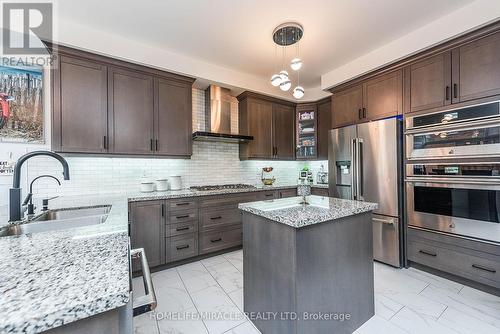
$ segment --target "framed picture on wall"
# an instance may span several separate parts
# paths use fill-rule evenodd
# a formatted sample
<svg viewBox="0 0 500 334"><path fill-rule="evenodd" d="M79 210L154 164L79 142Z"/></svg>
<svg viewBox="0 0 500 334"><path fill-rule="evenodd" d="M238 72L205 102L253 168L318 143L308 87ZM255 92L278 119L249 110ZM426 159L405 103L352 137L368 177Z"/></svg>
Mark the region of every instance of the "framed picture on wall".
<svg viewBox="0 0 500 334"><path fill-rule="evenodd" d="M44 143L44 126L43 95L43 75L42 68L34 67L12 67L0 66L0 142L35 143Z"/></svg>

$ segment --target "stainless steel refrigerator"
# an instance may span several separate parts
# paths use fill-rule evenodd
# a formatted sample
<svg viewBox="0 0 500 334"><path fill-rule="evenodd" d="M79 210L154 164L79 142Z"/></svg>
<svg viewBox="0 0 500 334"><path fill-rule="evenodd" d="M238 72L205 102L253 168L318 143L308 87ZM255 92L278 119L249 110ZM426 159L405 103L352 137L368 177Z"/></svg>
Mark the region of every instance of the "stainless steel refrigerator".
<svg viewBox="0 0 500 334"><path fill-rule="evenodd" d="M395 117L331 130L329 134L329 188L330 196L348 199L376 202L379 206L372 218L373 228L374 259L401 268L403 254L402 183L402 117Z"/></svg>

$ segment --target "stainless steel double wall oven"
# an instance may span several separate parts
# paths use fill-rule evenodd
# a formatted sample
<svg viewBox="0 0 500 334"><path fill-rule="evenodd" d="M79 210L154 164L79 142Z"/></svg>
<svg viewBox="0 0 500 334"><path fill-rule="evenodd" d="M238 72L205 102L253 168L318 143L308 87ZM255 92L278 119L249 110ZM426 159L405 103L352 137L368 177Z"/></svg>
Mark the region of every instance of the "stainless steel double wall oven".
<svg viewBox="0 0 500 334"><path fill-rule="evenodd" d="M452 234L463 237L477 239L496 243L500 243L500 102L496 101L467 107L408 117L406 119L406 184L408 223L410 227L424 228Z"/></svg>

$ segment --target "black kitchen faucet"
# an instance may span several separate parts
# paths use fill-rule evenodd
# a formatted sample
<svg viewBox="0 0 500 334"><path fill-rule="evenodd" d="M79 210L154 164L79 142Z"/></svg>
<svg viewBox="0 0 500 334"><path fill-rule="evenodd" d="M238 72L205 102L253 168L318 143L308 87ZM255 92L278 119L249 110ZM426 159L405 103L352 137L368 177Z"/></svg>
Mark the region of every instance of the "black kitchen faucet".
<svg viewBox="0 0 500 334"><path fill-rule="evenodd" d="M26 154L20 157L16 163L14 169L13 181L13 185L10 190L9 197L9 210L10 216L9 221L17 221L21 220L22 216L21 195L20 180L21 172L21 168L24 162L29 159L36 156L49 156L54 158L62 164L63 168L63 172L64 180L69 180L69 169L67 161L60 155L56 153L48 151L34 151Z"/></svg>

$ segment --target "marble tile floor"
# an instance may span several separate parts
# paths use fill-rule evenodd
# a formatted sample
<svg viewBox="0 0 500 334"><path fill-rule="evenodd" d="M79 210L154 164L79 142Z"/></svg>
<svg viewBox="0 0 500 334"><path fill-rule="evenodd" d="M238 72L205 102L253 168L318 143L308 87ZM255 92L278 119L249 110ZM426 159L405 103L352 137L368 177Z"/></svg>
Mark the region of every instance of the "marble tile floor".
<svg viewBox="0 0 500 334"><path fill-rule="evenodd" d="M375 316L357 330L355 334L396 334L400 333L451 334L500 333L500 298L457 283L413 268L407 269L397 269L375 262ZM155 311L134 318L134 333L141 334L255 334L261 333L243 316L243 256L240 250L158 272L152 274L159 307ZM136 278L133 283L135 292L142 290L142 279ZM220 314L228 315L221 320Z"/></svg>

